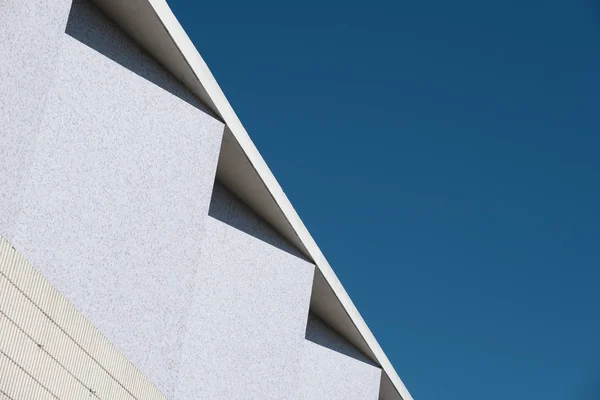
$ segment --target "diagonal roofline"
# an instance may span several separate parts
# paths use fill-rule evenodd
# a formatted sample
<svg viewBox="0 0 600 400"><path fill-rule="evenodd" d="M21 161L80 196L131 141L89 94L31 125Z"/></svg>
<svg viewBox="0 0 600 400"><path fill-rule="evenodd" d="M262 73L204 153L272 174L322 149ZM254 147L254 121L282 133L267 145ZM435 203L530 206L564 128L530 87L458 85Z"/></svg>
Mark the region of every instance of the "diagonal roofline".
<svg viewBox="0 0 600 400"><path fill-rule="evenodd" d="M227 126L222 146L217 176L235 193L310 259L317 266L310 308L331 326L365 353L382 368L382 375L379 399L388 400L414 400L410 394L316 243L312 237L251 139L205 62L176 18L165 0L94 0L95 4L113 19L124 30L207 105Z"/></svg>

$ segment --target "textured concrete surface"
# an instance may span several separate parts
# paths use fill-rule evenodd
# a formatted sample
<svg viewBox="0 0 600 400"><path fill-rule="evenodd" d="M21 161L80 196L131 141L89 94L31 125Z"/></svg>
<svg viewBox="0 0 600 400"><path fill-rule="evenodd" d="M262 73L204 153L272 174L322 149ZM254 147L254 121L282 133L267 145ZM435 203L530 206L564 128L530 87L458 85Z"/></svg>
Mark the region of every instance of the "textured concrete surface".
<svg viewBox="0 0 600 400"><path fill-rule="evenodd" d="M306 335L307 339L303 344L303 349L298 389L294 399L319 400L377 400L379 393L381 370L373 364L357 349L343 338L329 328L315 316L311 315L308 320Z"/></svg>
<svg viewBox="0 0 600 400"><path fill-rule="evenodd" d="M303 347L302 364L299 379L298 389L294 398L300 400L378 400L381 374L380 369L348 357L335 351L326 348L306 340Z"/></svg>
<svg viewBox="0 0 600 400"><path fill-rule="evenodd" d="M62 34L54 81L50 91L31 158L28 176L24 181L21 211L12 227L4 232L7 238L105 335L166 394L176 375L176 365L194 276L201 262L199 244L203 236L223 129L223 124L173 94L178 88L168 91L102 54L71 36ZM87 18L81 24L89 24L91 30L101 30L105 34L96 34L96 39L108 41L151 74L168 74L163 69L150 65L155 62L137 49L136 45L90 8L74 14L74 18ZM176 82L169 78L156 77L163 82Z"/></svg>
<svg viewBox="0 0 600 400"><path fill-rule="evenodd" d="M132 45L132 41L124 36L122 30L116 27L115 23L107 18L96 6L90 4L92 0L74 0L65 29L65 33L133 72L208 114L214 115L195 95L176 79L173 74L169 73L144 50L139 45ZM101 0L95 3L107 3Z"/></svg>
<svg viewBox="0 0 600 400"><path fill-rule="evenodd" d="M40 121L53 75L55 62L59 46L59 39L64 33L71 0L2 0L0 4L0 211L0 233L13 223L21 205L21 186L29 167Z"/></svg>
<svg viewBox="0 0 600 400"><path fill-rule="evenodd" d="M327 399L376 399L380 373L358 350L313 318L306 324L315 266L219 184L212 190L223 126L175 79L85 0L76 0L69 15L68 0L20 2L12 0L0 4L0 67L8 72L0 77L0 186L0 232L124 355L170 399L279 399L286 398Z"/></svg>
<svg viewBox="0 0 600 400"><path fill-rule="evenodd" d="M181 372L176 399L279 399L292 398L297 384L302 346L304 340L314 266L282 249L287 246L264 222L217 183L212 202L203 249L202 267L195 278L195 300L188 317L188 328L182 356Z"/></svg>

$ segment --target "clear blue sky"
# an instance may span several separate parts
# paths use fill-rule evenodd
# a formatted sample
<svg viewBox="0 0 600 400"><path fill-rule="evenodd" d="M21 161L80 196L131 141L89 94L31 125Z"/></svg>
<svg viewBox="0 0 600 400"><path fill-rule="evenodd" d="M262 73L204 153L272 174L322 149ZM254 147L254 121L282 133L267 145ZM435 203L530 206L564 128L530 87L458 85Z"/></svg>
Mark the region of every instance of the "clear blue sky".
<svg viewBox="0 0 600 400"><path fill-rule="evenodd" d="M600 399L600 4L597 0L411 1L210 1L169 0L173 10L204 57L248 131L416 400L531 400Z"/></svg>

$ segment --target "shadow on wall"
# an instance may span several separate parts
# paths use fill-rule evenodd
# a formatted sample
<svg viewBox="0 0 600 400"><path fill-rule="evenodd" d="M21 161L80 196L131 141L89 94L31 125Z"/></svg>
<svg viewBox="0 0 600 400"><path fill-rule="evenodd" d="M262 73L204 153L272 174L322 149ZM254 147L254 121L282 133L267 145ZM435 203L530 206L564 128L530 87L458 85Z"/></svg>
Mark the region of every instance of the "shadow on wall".
<svg viewBox="0 0 600 400"><path fill-rule="evenodd" d="M69 15L65 33L82 43L107 57L143 78L153 83L200 110L212 116L214 115L202 102L151 56L147 53L113 22L88 0L74 0Z"/></svg>
<svg viewBox="0 0 600 400"><path fill-rule="evenodd" d="M309 262L304 255L283 238L247 206L219 182L215 181L208 213L210 217L214 218L253 237L290 254ZM372 361L356 347L330 328L321 320L310 312L305 335L305 339L316 344L376 367Z"/></svg>
<svg viewBox="0 0 600 400"><path fill-rule="evenodd" d="M306 257L285 239L278 234L272 227L257 215L245 204L219 182L215 181L208 214L212 217L255 238L312 264Z"/></svg>
<svg viewBox="0 0 600 400"><path fill-rule="evenodd" d="M323 321L313 314L309 313L305 337L307 340L319 345L375 367L380 368L357 348L341 336L326 325Z"/></svg>

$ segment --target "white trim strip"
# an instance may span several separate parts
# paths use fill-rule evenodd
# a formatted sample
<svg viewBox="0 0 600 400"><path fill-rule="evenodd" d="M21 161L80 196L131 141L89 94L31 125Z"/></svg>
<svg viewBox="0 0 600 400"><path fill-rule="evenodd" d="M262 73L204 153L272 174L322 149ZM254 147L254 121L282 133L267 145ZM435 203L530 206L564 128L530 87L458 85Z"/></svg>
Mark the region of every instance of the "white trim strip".
<svg viewBox="0 0 600 400"><path fill-rule="evenodd" d="M295 210L249 136L206 64L190 39L174 15L165 0L148 0L160 20L191 69L211 99L218 114L228 126L249 160L263 181L267 189L287 219L325 278L361 335L375 356L377 361L393 384L403 400L414 400L410 394L345 290L331 267Z"/></svg>

